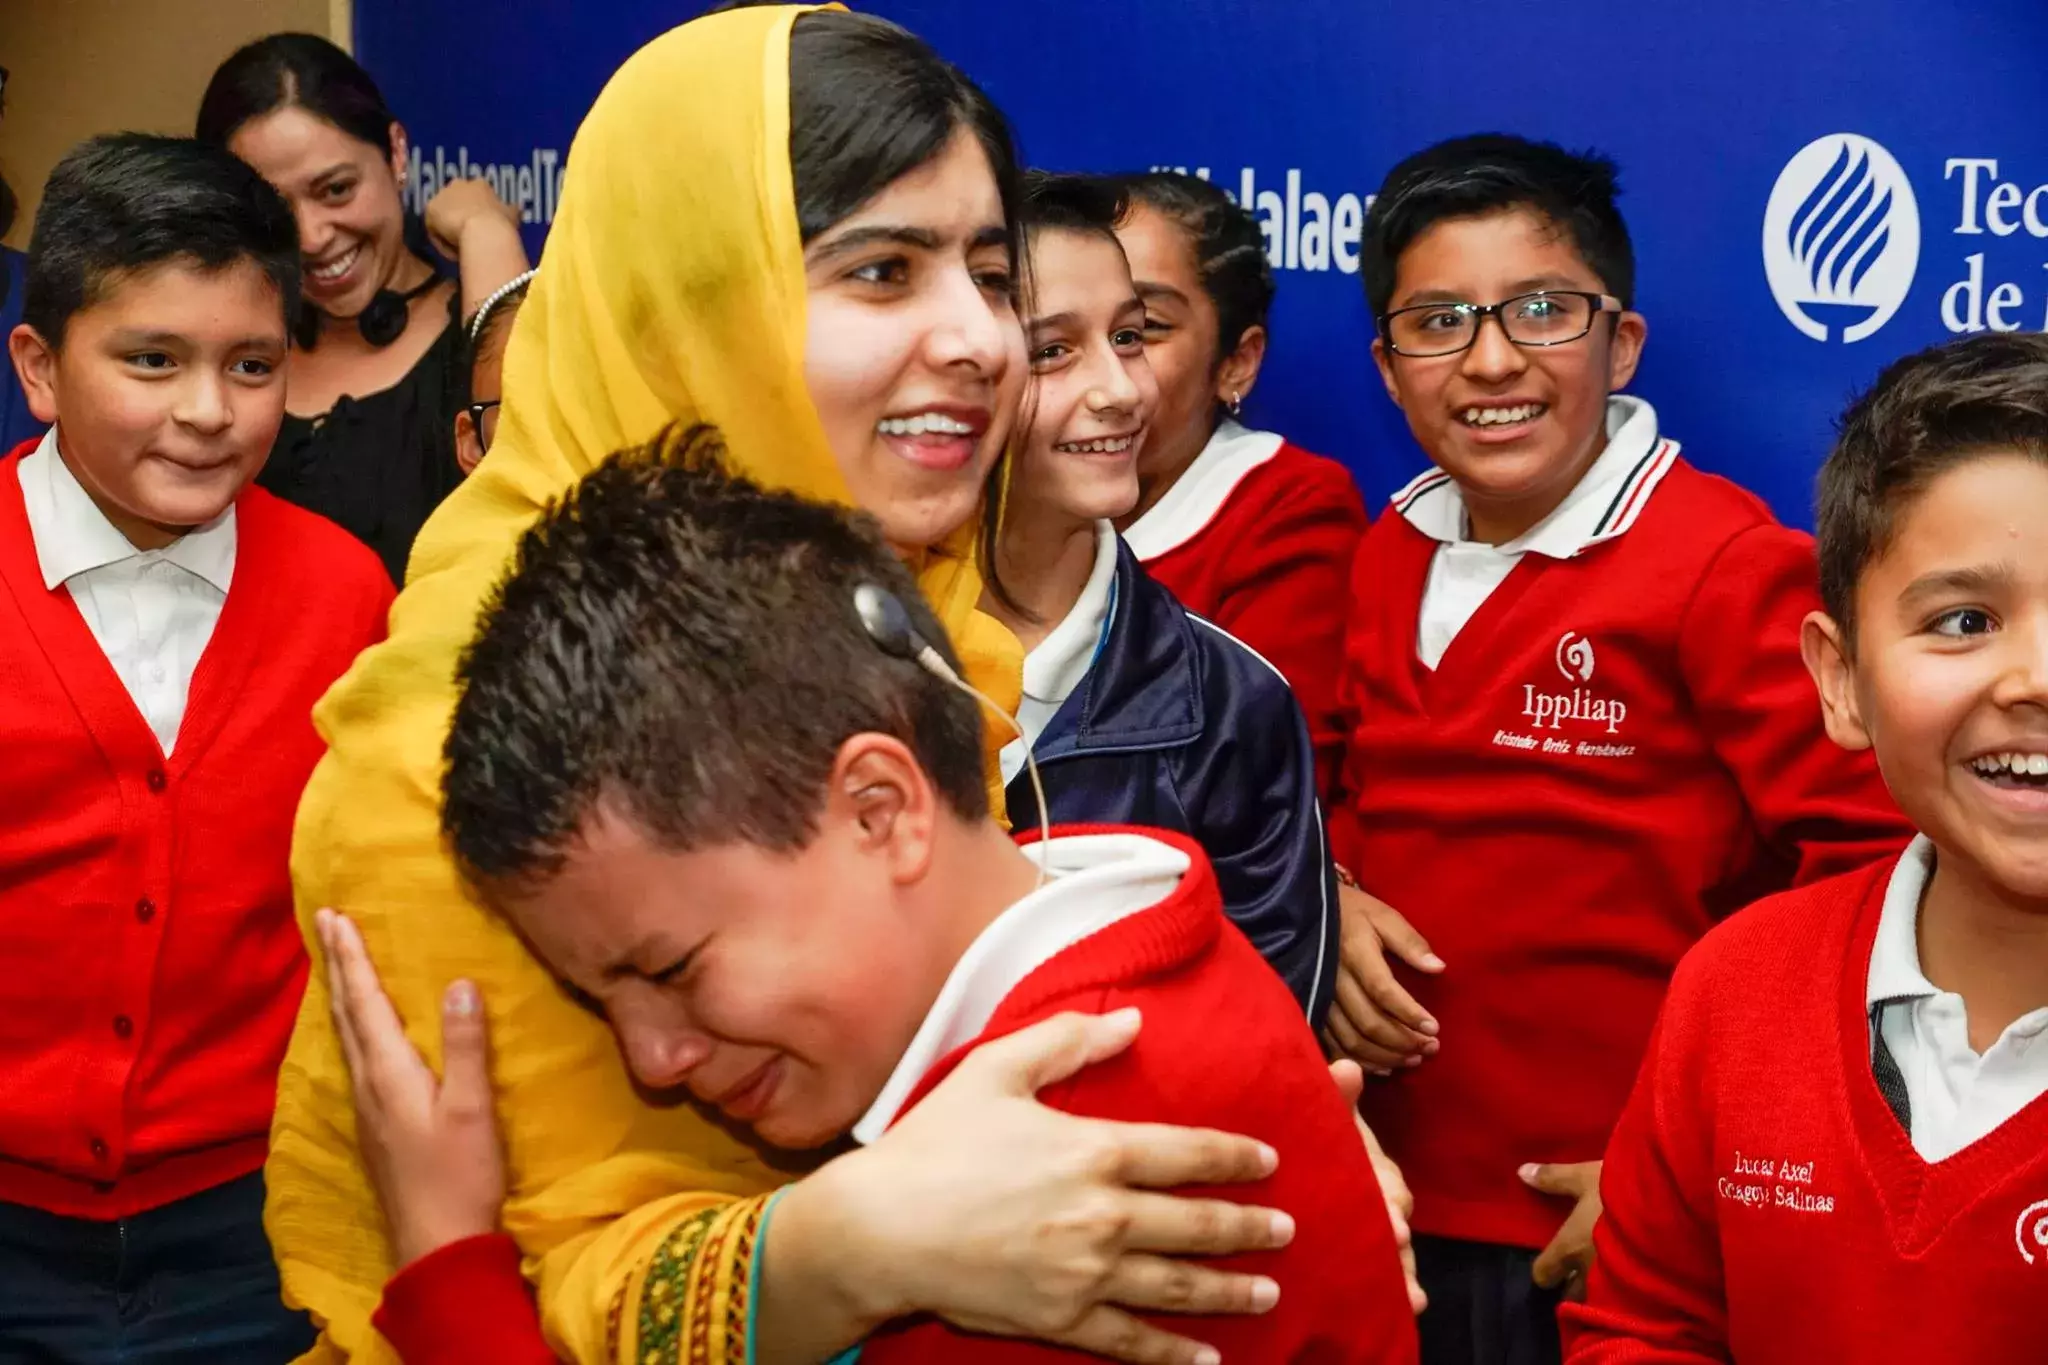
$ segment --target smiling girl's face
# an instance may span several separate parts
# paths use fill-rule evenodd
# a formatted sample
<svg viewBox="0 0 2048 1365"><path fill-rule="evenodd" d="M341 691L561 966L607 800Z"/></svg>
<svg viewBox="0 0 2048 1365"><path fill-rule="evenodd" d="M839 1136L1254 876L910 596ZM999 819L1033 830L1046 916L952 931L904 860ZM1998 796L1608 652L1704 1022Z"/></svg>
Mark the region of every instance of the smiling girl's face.
<svg viewBox="0 0 2048 1365"><path fill-rule="evenodd" d="M1159 401L1159 388L1146 357L1143 308L1122 249L1110 233L1061 228L1034 230L1030 239L1031 313L1026 329L1032 384L1028 432L1010 493L1018 509L1053 508L1085 523L1122 516L1134 506L1139 495L1138 466L1149 423Z"/></svg>
<svg viewBox="0 0 2048 1365"><path fill-rule="evenodd" d="M854 504L878 517L890 542L907 549L931 546L971 519L988 472L1012 424L1024 373L1022 332L1016 317L1005 213L988 156L964 127L938 156L908 173L810 242L805 251L808 300L805 371L809 391Z"/></svg>

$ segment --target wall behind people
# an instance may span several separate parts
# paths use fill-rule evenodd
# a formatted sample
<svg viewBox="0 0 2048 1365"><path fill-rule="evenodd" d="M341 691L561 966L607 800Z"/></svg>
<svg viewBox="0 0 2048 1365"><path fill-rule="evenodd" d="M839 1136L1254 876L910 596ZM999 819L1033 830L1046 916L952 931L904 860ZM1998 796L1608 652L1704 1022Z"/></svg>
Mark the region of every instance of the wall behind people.
<svg viewBox="0 0 2048 1365"><path fill-rule="evenodd" d="M1639 261L1637 302L1652 323L1648 355L1636 384L1696 461L1764 493L1785 519L1810 525L1810 485L1844 397L1893 357L1958 332L2048 324L2048 89L2034 68L2048 38L2048 9L2035 0L1985 0L1965 8L1913 0L1821 0L1802 6L1735 0L1705 10L1593 0L1565 7L1475 0L1453 7L1294 0L1283 6L1235 0L1030 0L876 0L864 7L910 25L981 80L1012 116L1034 164L1077 169L1184 166L1247 196L1265 221L1280 281L1272 354L1247 416L1350 464L1375 502L1412 474L1422 459L1370 368L1370 326L1355 271L1364 207L1388 165L1423 144L1465 131L1508 130L1606 150L1619 159ZM608 73L639 44L693 11L670 0L615 0L600 10L549 0L356 0L357 51L413 126L418 193L455 174L483 174L518 208L536 247L557 202L573 129Z"/></svg>
<svg viewBox="0 0 2048 1365"><path fill-rule="evenodd" d="M0 168L21 199L21 210L6 244L25 249L44 180L61 155L92 134L123 129L189 134L198 100L215 66L236 47L267 32L291 28L324 34L348 44L348 0L0 0L0 66L9 69L5 117L0 119Z"/></svg>

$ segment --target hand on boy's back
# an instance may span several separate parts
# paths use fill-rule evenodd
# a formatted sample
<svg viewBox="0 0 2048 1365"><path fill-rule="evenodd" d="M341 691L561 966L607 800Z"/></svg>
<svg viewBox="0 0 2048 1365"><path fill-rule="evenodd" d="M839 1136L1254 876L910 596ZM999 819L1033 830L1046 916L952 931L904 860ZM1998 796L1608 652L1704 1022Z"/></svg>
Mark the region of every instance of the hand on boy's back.
<svg viewBox="0 0 2048 1365"><path fill-rule="evenodd" d="M1399 1068L1416 1066L1439 1049L1437 1022L1394 977L1388 953L1416 970L1435 975L1446 968L1423 937L1392 907L1347 882L1338 886L1341 916L1340 957L1334 1004L1326 1020L1327 1039L1338 1054L1352 1058L1367 1070L1384 1077Z"/></svg>
<svg viewBox="0 0 2048 1365"><path fill-rule="evenodd" d="M1576 1163L1524 1165L1518 1173L1524 1182L1541 1193L1576 1201L1569 1217L1532 1265L1532 1276L1538 1287L1553 1288L1562 1284L1566 1298L1576 1301L1584 1300L1587 1276L1594 1260L1593 1231L1603 1209L1599 1189L1602 1161Z"/></svg>
<svg viewBox="0 0 2048 1365"><path fill-rule="evenodd" d="M463 232L474 221L494 214L517 231L519 213L499 197L484 180L463 178L451 181L428 201L424 215L425 225L435 248L452 259L459 258Z"/></svg>

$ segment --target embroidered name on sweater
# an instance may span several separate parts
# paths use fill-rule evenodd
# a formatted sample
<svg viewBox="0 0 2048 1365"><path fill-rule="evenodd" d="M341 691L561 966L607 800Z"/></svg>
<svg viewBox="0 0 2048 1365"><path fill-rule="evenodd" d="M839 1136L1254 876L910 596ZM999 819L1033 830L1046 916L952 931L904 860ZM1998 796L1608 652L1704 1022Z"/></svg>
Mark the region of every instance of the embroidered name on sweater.
<svg viewBox="0 0 2048 1365"><path fill-rule="evenodd" d="M1554 652L1557 669L1571 689L1567 691L1523 683L1521 715L1535 731L1560 731L1568 727L1598 727L1608 736L1617 736L1628 715L1628 705L1621 699L1600 694L1591 685L1597 662L1592 640L1568 631L1559 641ZM1495 746L1546 754L1604 758L1628 757L1637 752L1632 744L1519 733L1515 730L1499 729L1492 738Z"/></svg>
<svg viewBox="0 0 2048 1365"><path fill-rule="evenodd" d="M1816 1163L1812 1161L1798 1162L1791 1158L1747 1157L1738 1149L1734 1154L1732 1171L1717 1180L1717 1191L1722 1199L1750 1208L1776 1207L1802 1213L1834 1213L1835 1200L1832 1194L1817 1193L1814 1188Z"/></svg>

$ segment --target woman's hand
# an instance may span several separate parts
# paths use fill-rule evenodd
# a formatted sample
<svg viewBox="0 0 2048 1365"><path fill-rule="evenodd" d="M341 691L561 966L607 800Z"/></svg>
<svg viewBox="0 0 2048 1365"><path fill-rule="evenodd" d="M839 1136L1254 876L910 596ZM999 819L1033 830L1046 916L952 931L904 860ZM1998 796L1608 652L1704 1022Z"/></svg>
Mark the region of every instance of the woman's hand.
<svg viewBox="0 0 2048 1365"><path fill-rule="evenodd" d="M479 221L491 226L504 225L516 235L519 224L518 212L499 197L484 179L457 178L441 188L427 203L424 214L425 225L435 248L450 259L460 261L464 233Z"/></svg>
<svg viewBox="0 0 2048 1365"><path fill-rule="evenodd" d="M385 1215L398 1267L458 1240L495 1231L506 1188L503 1155L495 1120L488 1068L488 1043L480 998L470 982L456 982L444 994L442 1012L443 1078L438 1082L406 1037L400 1019L384 993L358 933L344 915L323 908L315 918L325 956L332 1016L350 1071L356 1112L358 1145Z"/></svg>
<svg viewBox="0 0 2048 1365"><path fill-rule="evenodd" d="M520 212L500 199L485 180L459 178L442 187L427 204L424 216L427 230L437 250L458 264L461 318L469 319L482 302L500 287L528 269L529 263L520 233Z"/></svg>
<svg viewBox="0 0 2048 1365"><path fill-rule="evenodd" d="M1274 1210L1146 1192L1186 1184L1238 1184L1259 1180L1274 1170L1277 1155L1262 1143L1222 1133L1074 1117L1038 1104L1034 1092L1126 1049L1139 1029L1136 1010L1103 1017L1061 1015L978 1049L875 1145L836 1160L786 1193L769 1225L756 1351L764 1365L828 1355L845 1345L829 1322L864 1335L893 1318L928 1311L968 1330L1043 1340L1130 1362L1214 1362L1214 1350L1143 1323L1133 1311L1259 1314L1278 1301L1278 1285L1264 1277L1226 1273L1173 1257L1225 1255L1284 1246L1293 1237L1293 1219Z"/></svg>

